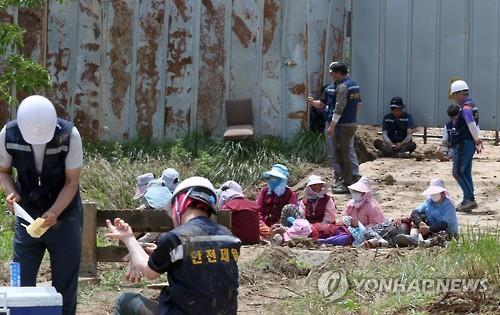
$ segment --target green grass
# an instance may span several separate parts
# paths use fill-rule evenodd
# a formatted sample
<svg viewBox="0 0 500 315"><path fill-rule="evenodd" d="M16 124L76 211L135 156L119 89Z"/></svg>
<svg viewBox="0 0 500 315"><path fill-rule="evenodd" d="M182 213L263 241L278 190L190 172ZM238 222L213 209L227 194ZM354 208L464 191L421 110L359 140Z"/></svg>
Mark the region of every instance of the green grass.
<svg viewBox="0 0 500 315"><path fill-rule="evenodd" d="M85 143L85 164L82 172L81 183L83 194L86 199L96 201L101 208L132 208L137 206L137 202L132 200L136 176L150 171L159 177L162 170L168 167L176 168L183 178L196 175L207 177L217 186L230 179L237 180L244 188L259 182L261 173L267 170L275 163L282 163L289 167L291 174L288 182L292 183L301 179L305 174L303 166L308 163L319 163L325 160L326 156L323 135L309 132L299 134L288 143L272 137L263 137L251 142L225 141L218 139L209 139L201 136L197 133L192 133L172 143L146 142L142 141Z"/></svg>
<svg viewBox="0 0 500 315"><path fill-rule="evenodd" d="M316 279L312 279L308 285L312 290L307 291L302 297L296 296L287 300L283 307L285 313L296 314L316 314L320 313L347 314L357 313L362 314L378 314L405 313L412 314L425 313L426 307L432 304L443 295L435 291L390 293L354 292L354 279L393 278L409 283L413 280L430 279L447 279L451 278L466 279L487 279L487 292L465 293L460 297L467 302L480 304L482 311L487 312L491 299L499 301L500 295L500 247L499 228L491 233L478 230L468 229L461 235L460 240L451 242L448 248L441 251L436 251L427 249L419 250L411 255L400 257L396 262L379 264L371 264L367 268L351 270L348 276L352 289L339 301L326 304L316 289Z"/></svg>

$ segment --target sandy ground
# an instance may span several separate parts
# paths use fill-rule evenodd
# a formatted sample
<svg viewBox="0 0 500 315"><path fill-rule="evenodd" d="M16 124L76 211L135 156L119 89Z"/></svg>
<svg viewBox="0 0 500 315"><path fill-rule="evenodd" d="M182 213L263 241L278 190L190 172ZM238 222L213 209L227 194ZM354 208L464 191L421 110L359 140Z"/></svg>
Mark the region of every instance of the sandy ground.
<svg viewBox="0 0 500 315"><path fill-rule="evenodd" d="M340 265L346 268L365 268L368 263L392 261L402 256L414 254L415 250L405 249L389 249L369 250L320 246L309 246L307 244L298 248L272 248L261 246L243 247L239 263L240 267L239 314L282 314L282 305L288 297L298 296L305 286L315 285L313 278L320 272ZM431 178L437 177L444 180L455 201L461 202L461 191L451 175L452 162L441 162L431 157L438 146L438 139L429 139L429 144L423 144L423 138L415 138L418 148L414 158L402 159L380 158L361 164L360 169L362 174L374 180L375 196L380 203L387 217L397 217L408 214L425 199L421 194ZM484 153L474 156L473 177L476 189L476 198L480 208L471 214L457 214L462 229L472 225L483 229L498 228L500 220L500 148L491 141L485 143ZM77 314L112 314L114 305L120 292L129 291L139 292L151 297L158 296L159 290L124 287L117 290L104 290L97 287L83 289L79 302ZM363 127L359 132L364 148L363 160L368 160L374 157L372 142L377 136L378 129L374 127ZM310 174L320 174L330 182L332 178L331 169L326 164L322 166L308 165L304 167L304 178ZM334 195L340 217L348 199L349 195ZM41 269L40 282L50 280L49 266L44 262ZM110 264L100 264L100 273L101 277L114 267ZM303 178L300 182L290 183L301 195L305 182ZM259 187L247 187L247 191L257 192ZM439 129L429 130L429 134L439 134ZM483 133L486 137L493 138L495 133ZM8 281L0 276L0 282L4 283ZM444 250L439 247L425 250ZM306 269L301 268L302 264L309 265ZM292 261L302 261L298 266ZM415 131L421 134L422 130Z"/></svg>
<svg viewBox="0 0 500 315"><path fill-rule="evenodd" d="M408 214L425 199L420 193L426 188L430 179L439 178L445 181L445 185L449 190L452 197L457 204L462 201L462 191L451 174L452 162L441 162L432 156L439 146L439 139L428 139L428 143L424 145L422 137L414 139L418 146L413 158L406 159L380 158L373 161L365 162L360 165L360 173L374 181L374 195L379 202L386 216L394 218ZM458 213L459 224L463 227L470 225L485 227L498 227L500 220L500 146L495 146L493 141L487 141L484 145L484 152L475 155L473 163L473 179L475 187L476 200L480 207L471 214ZM350 195L334 195L340 216ZM377 130L372 127L365 127L363 133L367 142L372 140ZM330 168L318 168L312 173L318 173L331 179ZM494 132L483 132L483 136L493 138ZM429 134L438 134L440 130L430 129ZM423 133L417 129L416 133Z"/></svg>

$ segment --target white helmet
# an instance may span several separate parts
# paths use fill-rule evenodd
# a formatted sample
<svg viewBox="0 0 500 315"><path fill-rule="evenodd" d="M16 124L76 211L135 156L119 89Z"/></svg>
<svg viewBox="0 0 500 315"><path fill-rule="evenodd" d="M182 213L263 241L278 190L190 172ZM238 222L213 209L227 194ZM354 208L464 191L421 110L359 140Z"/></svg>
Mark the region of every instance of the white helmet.
<svg viewBox="0 0 500 315"><path fill-rule="evenodd" d="M19 106L17 113L17 120L20 131L25 141L31 144L37 145L38 144L45 144L52 140L57 123L57 115L53 104L45 97L38 95L33 95L24 99Z"/></svg>
<svg viewBox="0 0 500 315"><path fill-rule="evenodd" d="M182 192L190 190L189 197L196 199L205 203L209 205L215 214L216 210L217 201L218 197L213 185L209 180L203 177L195 176L186 179L181 182L176 188L173 193L171 200L168 205L169 214L171 213L172 205L175 201L176 197Z"/></svg>
<svg viewBox="0 0 500 315"><path fill-rule="evenodd" d="M466 82L462 80L457 80L453 82L452 82L451 86L450 91L451 94L462 91L469 90L469 88Z"/></svg>

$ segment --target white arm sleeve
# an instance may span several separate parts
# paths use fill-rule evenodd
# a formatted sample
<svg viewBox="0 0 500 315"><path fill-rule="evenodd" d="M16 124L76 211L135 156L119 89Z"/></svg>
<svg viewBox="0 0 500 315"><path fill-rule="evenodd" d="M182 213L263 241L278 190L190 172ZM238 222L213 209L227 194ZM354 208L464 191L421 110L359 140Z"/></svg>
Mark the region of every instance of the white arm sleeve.
<svg viewBox="0 0 500 315"><path fill-rule="evenodd" d="M6 127L4 126L0 132L0 167L6 168L10 168L12 165L12 156L7 152L6 145Z"/></svg>
<svg viewBox="0 0 500 315"><path fill-rule="evenodd" d="M81 137L76 127L73 127L70 137L70 143L68 153L66 157L65 164L65 169L75 169L83 167L83 150Z"/></svg>
<svg viewBox="0 0 500 315"><path fill-rule="evenodd" d="M475 122L470 122L472 123L468 123L467 125L472 136L475 141L479 139L479 130L476 125Z"/></svg>

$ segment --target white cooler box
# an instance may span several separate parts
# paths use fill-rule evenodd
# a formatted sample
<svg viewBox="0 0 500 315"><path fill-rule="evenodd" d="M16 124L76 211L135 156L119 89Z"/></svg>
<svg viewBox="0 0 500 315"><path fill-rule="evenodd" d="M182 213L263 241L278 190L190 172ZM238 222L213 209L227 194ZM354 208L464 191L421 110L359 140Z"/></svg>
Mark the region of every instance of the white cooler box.
<svg viewBox="0 0 500 315"><path fill-rule="evenodd" d="M13 315L60 315L62 312L62 295L58 293L53 287L0 287L0 314Z"/></svg>

